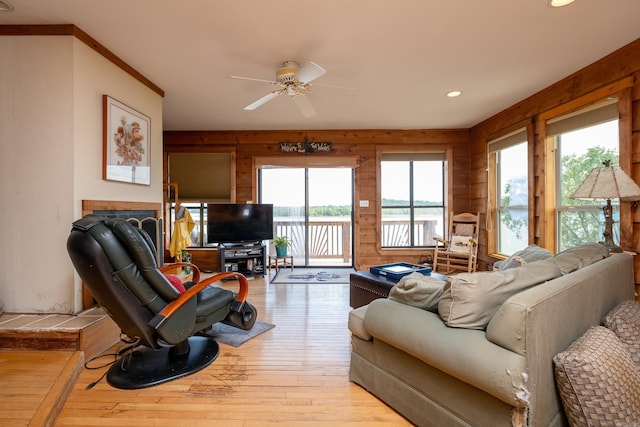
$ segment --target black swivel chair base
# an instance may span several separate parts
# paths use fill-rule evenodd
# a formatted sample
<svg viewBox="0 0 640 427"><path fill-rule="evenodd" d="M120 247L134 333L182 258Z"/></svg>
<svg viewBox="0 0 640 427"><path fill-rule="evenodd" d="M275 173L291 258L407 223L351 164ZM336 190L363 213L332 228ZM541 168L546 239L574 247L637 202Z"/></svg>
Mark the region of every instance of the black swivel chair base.
<svg viewBox="0 0 640 427"><path fill-rule="evenodd" d="M149 387L190 375L203 369L211 364L217 357L219 353L219 344L211 338L199 336L192 336L187 339L188 346L166 348L155 350L148 348L142 348L125 357L120 359L107 371L107 381L111 386L121 389L137 389ZM180 354L174 354L184 350L188 352Z"/></svg>

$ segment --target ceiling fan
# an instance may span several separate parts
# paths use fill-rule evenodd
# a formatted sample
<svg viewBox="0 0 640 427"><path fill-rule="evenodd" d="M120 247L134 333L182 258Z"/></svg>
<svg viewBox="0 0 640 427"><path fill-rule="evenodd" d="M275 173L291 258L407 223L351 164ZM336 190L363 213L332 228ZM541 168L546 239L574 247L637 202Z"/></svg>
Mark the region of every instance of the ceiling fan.
<svg viewBox="0 0 640 427"><path fill-rule="evenodd" d="M265 82L282 87L271 92L261 98L246 106L243 110L253 110L273 99L284 94L289 95L296 103L303 115L307 118L311 117L317 113L305 94L311 92L311 86L310 82L326 74L326 70L314 62L310 62L301 68L298 62L294 61L285 61L282 65L276 72L276 81L236 76L230 76L231 78L238 79Z"/></svg>

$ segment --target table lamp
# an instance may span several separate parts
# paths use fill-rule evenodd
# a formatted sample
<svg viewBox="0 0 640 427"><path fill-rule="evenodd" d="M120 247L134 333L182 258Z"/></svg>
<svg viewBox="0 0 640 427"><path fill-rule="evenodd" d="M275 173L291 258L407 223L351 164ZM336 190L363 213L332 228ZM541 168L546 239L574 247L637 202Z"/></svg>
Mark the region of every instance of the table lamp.
<svg viewBox="0 0 640 427"><path fill-rule="evenodd" d="M607 204L603 208L605 220L604 241L604 245L608 248L610 253L619 252L624 252L621 248L614 243L612 229L613 223L611 199L617 198L623 201L635 201L640 200L640 187L619 167L614 167L610 165L610 159L603 162L604 167L594 168L574 193L571 197L572 199L595 200L606 200Z"/></svg>

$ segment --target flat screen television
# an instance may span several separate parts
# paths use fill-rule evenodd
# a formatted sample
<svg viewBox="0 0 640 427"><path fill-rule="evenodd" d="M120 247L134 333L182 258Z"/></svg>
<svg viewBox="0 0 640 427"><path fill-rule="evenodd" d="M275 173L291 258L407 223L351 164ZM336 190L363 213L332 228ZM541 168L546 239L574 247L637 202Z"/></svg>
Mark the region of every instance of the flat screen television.
<svg viewBox="0 0 640 427"><path fill-rule="evenodd" d="M273 239L273 204L207 204L207 241L209 244L216 243L232 243L255 242L265 240Z"/></svg>

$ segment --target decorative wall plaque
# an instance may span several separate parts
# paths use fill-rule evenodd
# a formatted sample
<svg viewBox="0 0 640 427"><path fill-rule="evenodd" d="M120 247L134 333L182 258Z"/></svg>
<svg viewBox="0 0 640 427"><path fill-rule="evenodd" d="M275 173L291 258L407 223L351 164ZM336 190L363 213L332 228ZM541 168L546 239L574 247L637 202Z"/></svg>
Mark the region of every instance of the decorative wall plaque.
<svg viewBox="0 0 640 427"><path fill-rule="evenodd" d="M280 152L293 152L305 154L309 154L319 152L331 152L331 142L323 142L309 141L306 135L303 140L299 142L280 142Z"/></svg>

